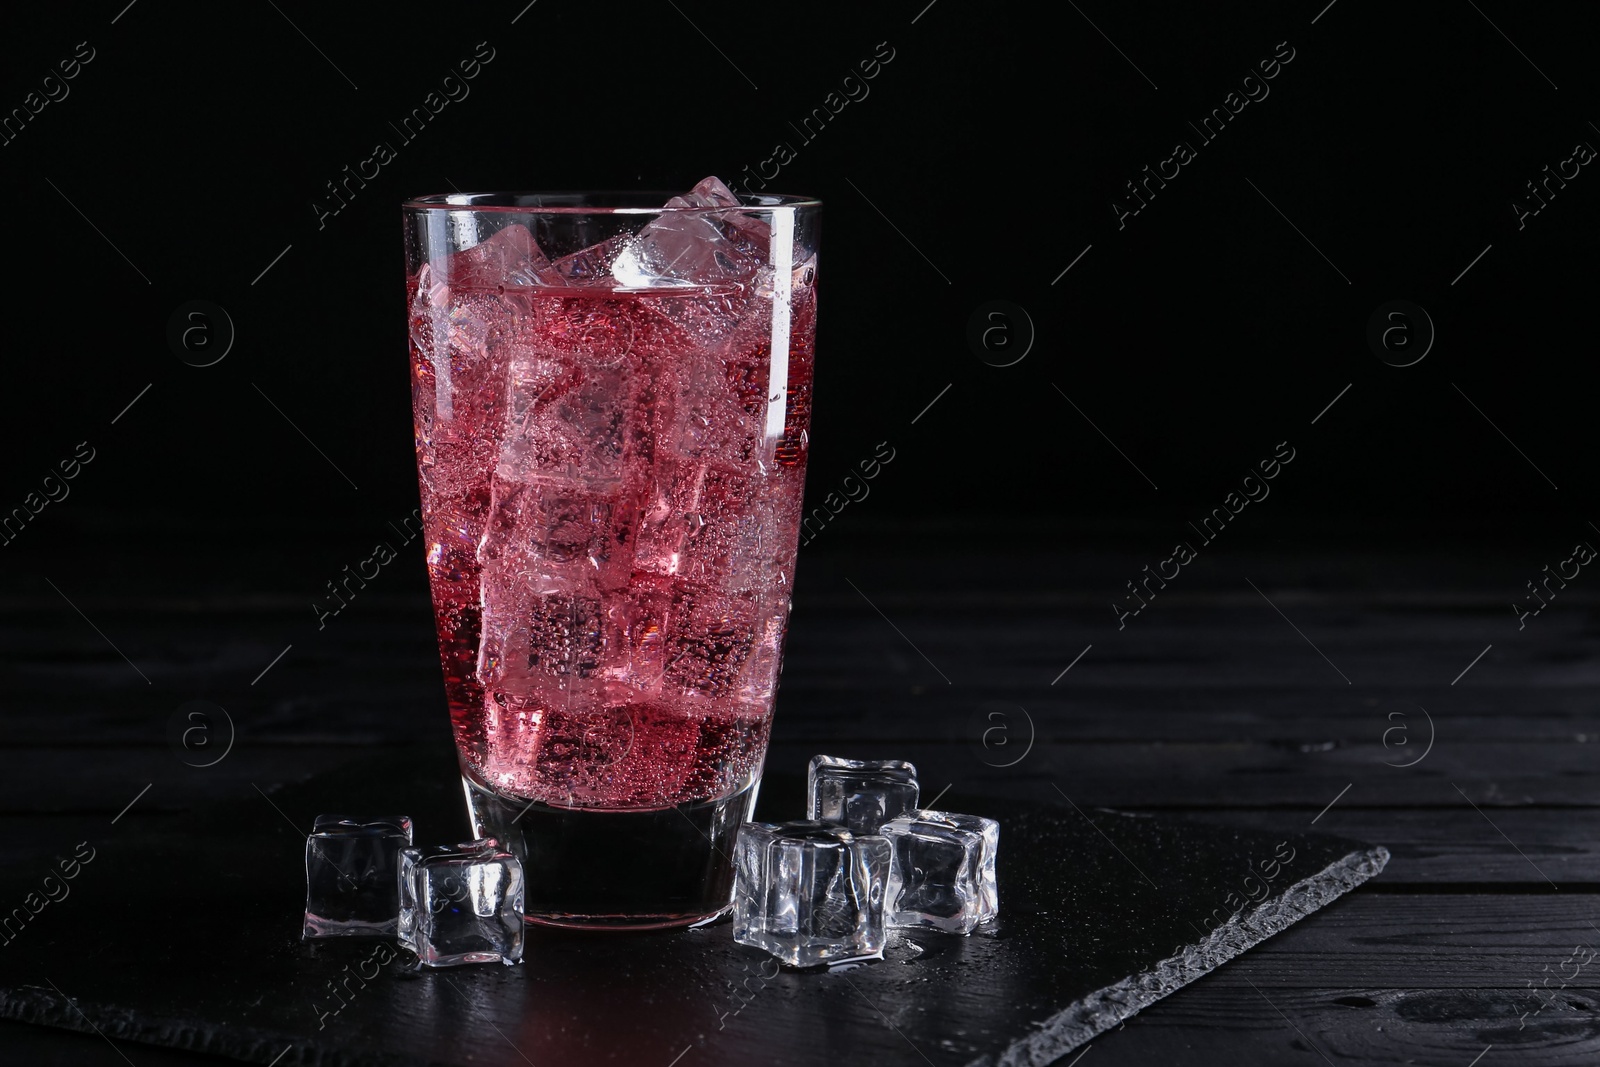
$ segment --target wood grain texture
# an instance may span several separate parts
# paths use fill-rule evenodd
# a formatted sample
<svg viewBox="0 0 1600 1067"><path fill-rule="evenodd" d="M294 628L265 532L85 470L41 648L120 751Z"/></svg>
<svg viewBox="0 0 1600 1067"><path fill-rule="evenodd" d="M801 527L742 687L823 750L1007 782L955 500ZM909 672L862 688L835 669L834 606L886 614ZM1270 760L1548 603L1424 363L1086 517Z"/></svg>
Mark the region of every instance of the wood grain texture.
<svg viewBox="0 0 1600 1067"><path fill-rule="evenodd" d="M797 815L805 761L813 753L910 756L943 806L976 808L994 797L1041 808L1062 806L1059 788L1081 805L1189 815L1263 832L1326 831L1390 846L1384 876L1092 1042L1091 1061L1111 1063L1469 1063L1486 1048L1537 1065L1600 1060L1594 968L1539 1001L1534 991L1580 946L1600 947L1591 904L1600 888L1597 634L1600 598L1576 584L1522 631L1504 603L1537 567L1540 549L1509 540L1491 551L1369 550L1310 537L1212 550L1121 631L1107 603L1147 560L1145 531L1069 537L1052 553L970 553L961 532L934 528L911 537L820 546L802 569L761 815ZM45 952L91 913L117 913L124 850L196 848L209 811L240 811L234 833L294 867L300 824L316 813L310 782L341 783L354 796L399 800L414 783L364 781L353 768L384 750L421 746L425 779L447 783L452 767L420 571L354 604L319 632L304 597L325 578L262 552L217 567L210 591L176 597L163 590L161 566L119 578L111 563L83 559L74 597L154 683L149 686L39 579L21 574L0 593L9 610L0 621L0 866L26 882L85 839L103 850L62 904L49 906L22 934ZM845 989L836 1028L818 1019L811 1036L845 1059L844 1030L878 1025L882 1062L959 1062L960 1048L913 1045L931 1000L861 1000ZM166 741L169 718L193 698L224 705L238 731L233 752L212 769L185 767ZM629 1034L645 1035L677 1011L705 1014L708 1038L720 1021L702 981L698 995L640 988L619 1000ZM349 961L272 955L216 973L242 990L265 970L285 977L259 997L294 996L295 972ZM130 917L116 926L148 941L152 982L179 973L177 941ZM100 1037L62 1037L59 1056L39 1029L28 1053L45 1065L94 1054L120 1062ZM203 1043L184 1017L179 979L171 1013L129 1036L192 1048ZM448 1035L473 1002L442 985L416 1011ZM585 1008L540 985L555 1012L504 1021L521 1044L520 1026L573 1026ZM619 1041L585 1054L666 1063L681 1051ZM69 980L85 965L66 960L46 973L73 997L89 988ZM760 997L724 1027L758 1032ZM499 1037L478 1062L524 1062ZM0 952L0 978L11 983L21 941ZM981 743L998 722L1011 749ZM253 687L250 682L289 643L295 647ZM234 870L213 875L250 899ZM261 1042L256 1063L283 1051Z"/></svg>

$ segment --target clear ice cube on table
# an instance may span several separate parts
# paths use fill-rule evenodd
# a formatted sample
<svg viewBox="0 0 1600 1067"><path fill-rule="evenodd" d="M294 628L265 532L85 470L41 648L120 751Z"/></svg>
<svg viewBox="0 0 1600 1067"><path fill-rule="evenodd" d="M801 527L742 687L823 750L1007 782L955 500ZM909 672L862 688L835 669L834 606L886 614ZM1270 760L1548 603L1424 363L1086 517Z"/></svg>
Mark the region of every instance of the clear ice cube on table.
<svg viewBox="0 0 1600 1067"><path fill-rule="evenodd" d="M391 936L395 934L399 902L396 879L400 852L412 844L412 822L407 816L359 817L340 815L319 815L306 843L306 870L307 892L303 931L304 939L356 936Z"/></svg>
<svg viewBox="0 0 1600 1067"><path fill-rule="evenodd" d="M969 934L979 923L994 918L999 913L995 866L999 828L994 819L916 808L884 824L880 832L893 848L893 861L886 907L890 926L926 926L953 933Z"/></svg>
<svg viewBox="0 0 1600 1067"><path fill-rule="evenodd" d="M919 794L915 765L903 760L853 760L818 754L811 761L808 773L808 818L844 825L858 834L877 834L884 823L917 806Z"/></svg>
<svg viewBox="0 0 1600 1067"><path fill-rule="evenodd" d="M415 954L421 967L442 967L484 962L518 963L523 953L524 874L519 860L490 837L453 846L405 849L401 854L398 882L400 899L398 940Z"/></svg>
<svg viewBox="0 0 1600 1067"><path fill-rule="evenodd" d="M781 824L747 823L740 827L736 846L733 936L736 942L762 949L791 966L804 967L845 959L881 956L885 941L885 894L890 868L890 848L882 837L853 835L848 829L815 821L797 821Z"/></svg>

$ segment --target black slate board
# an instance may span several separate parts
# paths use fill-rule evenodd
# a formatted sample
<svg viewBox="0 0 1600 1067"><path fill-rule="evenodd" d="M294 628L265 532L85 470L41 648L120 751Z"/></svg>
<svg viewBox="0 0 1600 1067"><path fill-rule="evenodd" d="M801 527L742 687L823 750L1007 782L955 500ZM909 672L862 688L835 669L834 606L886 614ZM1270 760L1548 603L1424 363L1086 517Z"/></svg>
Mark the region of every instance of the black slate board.
<svg viewBox="0 0 1600 1067"><path fill-rule="evenodd" d="M108 1037L211 1052L253 1062L289 1065L444 1064L827 1064L874 1059L935 1064L1048 1064L1381 871L1387 850L1323 834L1268 833L1079 808L1060 795L1042 807L964 801L959 807L1000 819L1000 920L969 938L917 932L897 937L882 962L815 972L779 971L767 956L732 943L727 923L696 930L649 934L587 934L534 929L524 964L410 974L374 941L300 943L302 829L327 810L405 810L416 819L419 841L456 841L466 830L449 763L436 754L375 753L348 768L272 794L146 821L95 844L99 853L73 885L93 906L45 910L9 944L0 960L0 1017L104 1033ZM769 775L766 792L785 796L782 810L763 805L762 817L792 817L798 779ZM21 901L47 870L5 872L2 899Z"/></svg>

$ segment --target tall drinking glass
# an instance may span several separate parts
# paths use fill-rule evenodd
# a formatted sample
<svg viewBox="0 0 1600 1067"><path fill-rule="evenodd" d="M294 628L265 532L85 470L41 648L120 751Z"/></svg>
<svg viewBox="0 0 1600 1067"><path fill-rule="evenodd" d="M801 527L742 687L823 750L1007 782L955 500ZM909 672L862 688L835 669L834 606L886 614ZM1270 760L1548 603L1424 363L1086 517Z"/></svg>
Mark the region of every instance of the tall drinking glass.
<svg viewBox="0 0 1600 1067"><path fill-rule="evenodd" d="M686 925L720 914L731 902L733 835L753 808L767 744L794 574L811 405L819 203L801 198L735 195L711 178L688 194L472 194L424 197L403 204L416 444L432 594L451 718L473 832L503 841L525 862L528 920L558 925L636 927Z"/></svg>

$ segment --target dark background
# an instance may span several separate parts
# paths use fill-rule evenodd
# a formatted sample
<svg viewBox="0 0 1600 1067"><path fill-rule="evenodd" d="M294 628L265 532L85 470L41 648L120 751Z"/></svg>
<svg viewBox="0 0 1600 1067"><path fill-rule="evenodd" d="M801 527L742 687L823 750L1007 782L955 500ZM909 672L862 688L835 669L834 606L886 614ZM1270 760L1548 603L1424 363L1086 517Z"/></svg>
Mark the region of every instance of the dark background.
<svg viewBox="0 0 1600 1067"><path fill-rule="evenodd" d="M948 0L753 9L669 0L642 4L328 5L259 0L229 6L115 1L7 10L0 50L0 118L87 42L95 57L0 152L5 294L3 519L86 441L95 458L0 551L0 866L23 882L81 838L108 850L78 898L25 932L59 990L0 954L4 1017L75 1028L80 1003L122 1039L202 1047L263 995L244 966L218 986L238 1007L151 1038L132 1009L185 963L178 924L135 915L120 882L154 843L183 854L224 820L255 868L226 871L257 894L295 869L313 811L304 786L357 799L411 787L373 778L397 749L451 776L451 751L419 542L321 629L312 604L418 506L410 423L399 202L409 195L499 189L686 189L711 172L733 181L787 141L797 153L770 188L824 199L820 336L808 494L814 506L886 441L896 457L802 552L763 814L793 817L806 757L830 749L913 758L949 807L980 811L986 797L1186 813L1289 833L1311 827L1390 846L1396 860L1362 891L1139 1017L1090 1063L1317 1062L1307 1032L1341 1061L1473 1062L1540 1041L1548 1062L1591 1063L1600 1044L1588 1001L1520 1025L1528 988L1589 932L1600 867L1593 754L1600 592L1582 579L1525 629L1506 609L1600 523L1592 455L1594 238L1600 183L1591 163L1519 230L1511 204L1581 141L1599 147L1594 8L1492 2L977 5ZM1283 441L1296 458L1150 610L1119 627L1126 582L1161 559ZM1424 307L1437 337L1420 363L1391 367L1367 343L1369 318L1395 299ZM237 335L220 363L194 368L168 344L174 312L196 299L224 307ZM1026 310L1036 336L1021 362L997 367L967 340L975 313L997 299ZM150 942L150 970L111 975L52 940L88 921ZM26 1040L40 1063L122 1062L98 1040L5 1022L0 1058ZM1283 42L1295 56L1210 145L1190 130ZM494 59L409 145L391 129L482 43ZM1111 203L1181 138L1199 154L1120 230ZM808 144L792 130L886 41L895 58ZM178 741L191 700L225 713L231 756L201 769ZM315 203L381 141L398 155L320 227ZM996 708L1029 731L1025 763L989 748ZM289 893L249 918L296 933L300 901ZM16 988L56 1000L49 1019L17 1008Z"/></svg>
<svg viewBox="0 0 1600 1067"><path fill-rule="evenodd" d="M1 148L11 291L6 389L10 442L0 506L13 507L81 440L96 448L96 461L5 553L160 530L177 539L230 531L322 565L350 554L329 532L369 530L416 507L405 362L399 200L456 189L685 188L709 172L734 180L787 140L798 154L770 186L826 201L822 318L810 482L817 497L887 439L897 462L835 525L844 537L881 518L953 516L998 524L1001 516L1139 518L1172 529L1216 504L1245 470L1288 439L1299 461L1274 487L1273 512L1369 523L1371 529L1584 516L1594 477L1579 445L1592 403L1585 364L1595 211L1587 168L1519 233L1510 205L1528 179L1592 142L1588 22L1573 10L1485 13L1459 3L1390 6L1343 0L1311 26L1304 5L1173 5L1154 9L982 7L913 3L787 10L539 3L460 10L253 4L224 9L138 3L111 26L116 4L9 14L0 105L11 109L85 39L96 56L13 142ZM1393 298L1425 306L1438 333L1428 358L1406 369L1380 363L1364 339L1369 314ZM164 336L174 310L194 298L224 306L238 333L228 358L206 369L180 363ZM1037 331L1028 357L1010 368L980 362L965 340L969 317L992 298L1025 307ZM1296 56L1209 146L1188 130L1283 40ZM1110 201L1182 137L1200 156L1119 232ZM410 145L390 129L484 40L495 57ZM791 129L883 42L895 58L807 145ZM398 157L320 229L312 202L384 140ZM1485 19L1487 13L1537 62L1558 91ZM154 386L114 427L109 423L148 382ZM1309 422L1349 383L1354 386L1314 428Z"/></svg>

